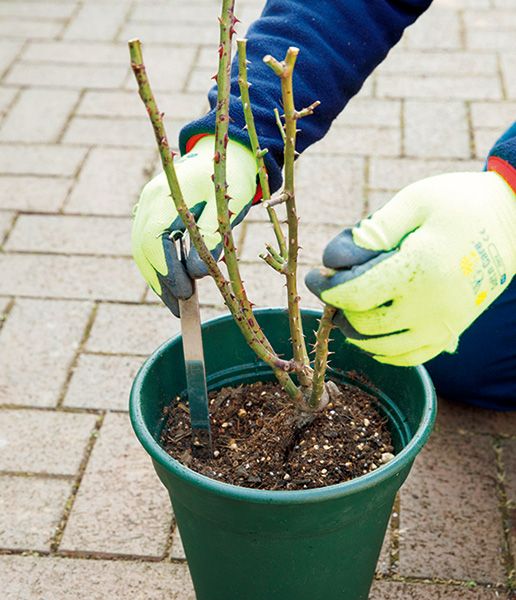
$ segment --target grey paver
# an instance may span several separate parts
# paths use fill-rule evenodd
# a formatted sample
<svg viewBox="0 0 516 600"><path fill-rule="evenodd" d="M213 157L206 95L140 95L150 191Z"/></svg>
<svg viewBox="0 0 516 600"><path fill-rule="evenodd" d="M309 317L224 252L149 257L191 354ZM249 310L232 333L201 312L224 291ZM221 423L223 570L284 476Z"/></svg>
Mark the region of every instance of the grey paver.
<svg viewBox="0 0 516 600"><path fill-rule="evenodd" d="M1 245L5 237L11 228L15 217L15 213L10 211L2 211L0 214L0 245Z"/></svg>
<svg viewBox="0 0 516 600"><path fill-rule="evenodd" d="M473 133L474 138L475 156L484 161L488 155L490 150L503 132L503 130L491 128L492 129L476 129Z"/></svg>
<svg viewBox="0 0 516 600"><path fill-rule="evenodd" d="M440 398L439 401L439 408L437 417L436 428L444 433L452 432L489 434L493 435L508 436L513 435L516 431L516 412L502 412L470 406Z"/></svg>
<svg viewBox="0 0 516 600"><path fill-rule="evenodd" d="M0 476L0 547L10 549L37 550L48 550L51 539L60 520L64 506L71 489L71 481L56 479L45 479L37 477L9 476Z"/></svg>
<svg viewBox="0 0 516 600"><path fill-rule="evenodd" d="M7 275L0 282L0 294L10 293L23 296L80 299L99 299L121 301L138 301L143 293L144 285L135 265L130 258L90 257L31 254L2 254L0 258L0 270ZM52 278L48 277L47 273L53 273Z"/></svg>
<svg viewBox="0 0 516 600"><path fill-rule="evenodd" d="M323 153L330 153L358 156L371 154L385 156L398 156L400 153L401 145L400 132L398 128L393 128L363 127L358 126L356 127L342 127L336 128L330 131L323 140L319 141L313 148L312 152Z"/></svg>
<svg viewBox="0 0 516 600"><path fill-rule="evenodd" d="M363 193L365 164L362 159L327 155L317 155L308 150L308 154L298 161L296 171L296 191L297 211L302 223L331 223L345 226L356 222L362 215L364 206ZM313 184L315 175L317 184ZM261 210L258 206L256 211Z"/></svg>
<svg viewBox="0 0 516 600"><path fill-rule="evenodd" d="M461 47L460 28L459 14L456 11L438 10L431 9L421 16L413 26L407 29L405 37L405 47L412 49L456 49Z"/></svg>
<svg viewBox="0 0 516 600"><path fill-rule="evenodd" d="M60 21L44 21L37 19L30 20L28 19L21 20L10 17L4 17L0 22L0 35L5 39L24 39L27 37L34 39L54 39L60 33L63 28L63 23Z"/></svg>
<svg viewBox="0 0 516 600"><path fill-rule="evenodd" d="M27 145L10 143L0 145L0 173L8 175L26 175L67 176L74 175L86 153L86 148L74 147L68 147L61 145Z"/></svg>
<svg viewBox="0 0 516 600"><path fill-rule="evenodd" d="M87 551L100 553L159 556L164 554L170 528L170 511L168 494L157 478L149 460L132 432L127 415L107 414L85 473L65 530L60 549L71 551Z"/></svg>
<svg viewBox="0 0 516 600"><path fill-rule="evenodd" d="M57 212L63 203L71 186L71 179L65 178L35 177L34 176L0 176L0 208L27 211L50 212Z"/></svg>
<svg viewBox="0 0 516 600"><path fill-rule="evenodd" d="M52 142L56 141L79 97L79 92L70 90L57 90L29 89L23 91L0 128L0 141L41 142Z"/></svg>
<svg viewBox="0 0 516 600"><path fill-rule="evenodd" d="M481 588L477 586L471 588L442 585L434 585L426 583L401 583L385 581L374 582L369 600L398 600L409 598L412 600L509 600L508 594L492 589Z"/></svg>
<svg viewBox="0 0 516 600"><path fill-rule="evenodd" d="M404 148L406 156L437 158L441 157L470 158L470 146L466 107L462 102L444 101L438 102L434 101L428 102L407 100L404 107ZM450 131L455 133L450 137Z"/></svg>
<svg viewBox="0 0 516 600"><path fill-rule="evenodd" d="M499 102L495 103L485 102L475 102L471 104L471 111L473 126L476 127L498 128L502 129L511 125L514 120L514 116L516 113L516 102Z"/></svg>
<svg viewBox="0 0 516 600"><path fill-rule="evenodd" d="M418 460L401 494L400 529L400 551L399 570L401 574L422 577L439 577L443 579L473 580L494 583L503 583L505 579L501 550L503 537L501 520L499 516L497 492L493 482L496 475L495 458L491 440L486 437L435 433Z"/></svg>
<svg viewBox="0 0 516 600"><path fill-rule="evenodd" d="M179 45L191 46L193 38L197 44L209 43L218 39L218 30L216 22L210 27L205 26L201 28L195 24L187 23L151 23L139 21L131 21L122 27L117 39L120 40L127 40L136 37L140 37L147 44L166 44L172 42Z"/></svg>
<svg viewBox="0 0 516 600"><path fill-rule="evenodd" d="M514 37L516 30L501 31L496 28L489 30L471 30L467 31L467 47L473 49L496 50L514 50ZM500 22L503 22L501 18Z"/></svg>
<svg viewBox="0 0 516 600"><path fill-rule="evenodd" d="M75 368L64 401L64 406L101 409L128 410L129 394L133 380L144 359L140 357L131 357L88 355L83 354L79 358L78 364Z"/></svg>
<svg viewBox="0 0 516 600"><path fill-rule="evenodd" d="M66 475L74 475L78 471L88 441L94 426L96 417L88 414L75 414L60 412L25 410L0 410L0 471L11 471Z"/></svg>
<svg viewBox="0 0 516 600"><path fill-rule="evenodd" d="M80 174L65 208L66 212L86 214L111 215L130 215L144 184L150 177L149 171L154 153L149 149L94 148L88 156L81 170Z"/></svg>
<svg viewBox="0 0 516 600"><path fill-rule="evenodd" d="M369 185L373 188L391 190L397 191L401 188L420 179L436 175L447 172L461 172L470 171L477 172L482 169L482 161L430 160L404 159L375 158L370 159Z"/></svg>
<svg viewBox="0 0 516 600"><path fill-rule="evenodd" d="M491 76L497 71L497 59L495 53L478 52L470 51L466 52L460 51L451 52L447 50L434 51L430 50L421 51L405 50L396 46L389 54L387 59L379 66L378 73L387 74L403 74L411 76L416 75L432 76L455 75L486 75Z"/></svg>
<svg viewBox="0 0 516 600"><path fill-rule="evenodd" d="M120 65L127 66L127 47L125 43L105 43L96 41L94 44L90 42L70 41L46 41L34 42L30 41L27 45L22 54L22 60L33 63L40 62L81 64ZM39 6L31 2L31 6Z"/></svg>
<svg viewBox="0 0 516 600"><path fill-rule="evenodd" d="M3 582L3 600L45 600L49 598L55 600L106 600L106 598L130 600L176 600L196 600L186 565L148 562L49 558L40 558L17 556L1 556L0 561L0 578Z"/></svg>
<svg viewBox="0 0 516 600"><path fill-rule="evenodd" d="M2 366L0 373L0 403L20 405L47 406L55 405L59 397L60 390L66 378L67 372L82 337L91 309L90 303L62 301L50 301L18 299L0 333L0 362Z"/></svg>
<svg viewBox="0 0 516 600"><path fill-rule="evenodd" d="M380 98L421 98L425 99L432 98L445 99L486 100L490 99L495 100L501 99L502 95L499 78L495 76L475 76L465 75L460 77L444 76L427 77L423 76L393 75L385 75L379 74L377 78L377 93Z"/></svg>
<svg viewBox="0 0 516 600"><path fill-rule="evenodd" d="M131 256L130 240L131 218L107 218L84 216L20 215L5 247L8 250L31 252L62 253L71 254L87 254Z"/></svg>
<svg viewBox="0 0 516 600"><path fill-rule="evenodd" d="M74 39L81 40L102 41L113 40L127 13L127 6L122 3L103 3L101 4L85 4L74 17L65 31L63 35L64 39L70 40Z"/></svg>
<svg viewBox="0 0 516 600"><path fill-rule="evenodd" d="M0 88L0 116L4 115L10 107L13 102L15 97L18 93L18 90L15 88Z"/></svg>
<svg viewBox="0 0 516 600"><path fill-rule="evenodd" d="M134 117L143 118L145 114L145 109L138 95L133 91L90 91L85 93L76 113L81 116L124 117ZM192 119L200 115L207 104L204 94L190 94L178 92L161 92L158 99L160 110L174 119Z"/></svg>
<svg viewBox="0 0 516 600"><path fill-rule="evenodd" d="M63 138L64 143L104 146L141 147L155 148L155 141L151 127L147 119L108 119L92 117L75 117L70 121ZM179 130L183 123L170 119L165 122L171 146L177 147L177 139Z"/></svg>
<svg viewBox="0 0 516 600"><path fill-rule="evenodd" d="M500 59L503 78L508 98L512 99L516 99L516 82L513 76L513 74L516 68L516 53L512 54L506 53L508 54L502 54Z"/></svg>
<svg viewBox="0 0 516 600"><path fill-rule="evenodd" d="M20 51L22 47L22 42L11 40L6 40L2 39L0 42L0 74L3 74L10 65L14 60Z"/></svg>
<svg viewBox="0 0 516 600"><path fill-rule="evenodd" d="M332 126L344 125L363 126L390 127L399 127L401 118L401 103L396 100L383 100L372 98L356 98L351 100L344 111L337 117Z"/></svg>
<svg viewBox="0 0 516 600"><path fill-rule="evenodd" d="M184 549L178 527L176 526L173 533L173 538L170 556L173 560L186 560Z"/></svg>
<svg viewBox="0 0 516 600"><path fill-rule="evenodd" d="M47 20L62 19L70 18L75 8L74 3L62 2L28 2L17 0L16 2L12 2L5 0L0 3L0 16L23 17L35 18Z"/></svg>
<svg viewBox="0 0 516 600"><path fill-rule="evenodd" d="M102 304L99 308L86 346L87 350L93 352L112 353L135 354L145 355L150 353L162 343L179 331L179 320L172 315L165 306L125 305ZM119 326L123 322L123 327Z"/></svg>
<svg viewBox="0 0 516 600"><path fill-rule="evenodd" d="M68 88L76 89L89 88L116 88L120 87L129 71L129 67L102 65L80 65L41 63L18 62L9 72L5 80L11 84L29 85L37 87Z"/></svg>

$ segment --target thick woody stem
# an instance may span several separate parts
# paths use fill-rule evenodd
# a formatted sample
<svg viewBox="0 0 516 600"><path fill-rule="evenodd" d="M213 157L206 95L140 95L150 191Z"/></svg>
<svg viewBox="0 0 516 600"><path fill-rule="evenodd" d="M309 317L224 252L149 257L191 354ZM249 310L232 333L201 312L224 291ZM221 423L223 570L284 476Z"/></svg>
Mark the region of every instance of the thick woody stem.
<svg viewBox="0 0 516 600"><path fill-rule="evenodd" d="M307 373L299 376L300 383L304 387L310 386L309 361L303 330L297 285L297 264L299 244L298 239L298 220L295 202L294 175L295 146L297 129L296 125L297 113L295 107L293 91L293 72L299 49L294 47L290 47L283 62L278 61L270 55L264 58L264 62L279 76L281 83L283 106L285 114L284 185L284 193L287 197L286 203L288 230L288 257L286 273L288 297L288 307L291 337L293 346L294 361L307 366Z"/></svg>
<svg viewBox="0 0 516 600"><path fill-rule="evenodd" d="M191 241L204 262L222 295L226 305L232 314L248 344L265 363L269 364L281 385L294 400L300 401L300 392L287 372L294 370L293 361L286 361L276 356L267 340L268 348L256 334L257 329L265 339L253 315L243 314L241 304L232 292L230 283L227 281L207 247L196 224L194 216L188 208L183 197L173 162L173 154L170 149L163 121L163 116L157 106L144 66L140 40L135 39L129 42L132 69L138 84L140 96L146 108L153 127L158 146L163 167L177 211L189 233Z"/></svg>
<svg viewBox="0 0 516 600"><path fill-rule="evenodd" d="M325 305L322 317L321 317L316 335L315 353L314 366L311 395L308 401L309 407L313 410L319 410L325 386L325 378L328 362L328 355L329 335L334 326L333 322L333 318L336 312L335 308Z"/></svg>
<svg viewBox="0 0 516 600"><path fill-rule="evenodd" d="M247 68L246 39L237 39L239 74L239 86L245 121L252 149L256 157L258 168L258 175L262 191L262 202L266 203L270 200L271 196L267 170L265 165L264 158L266 151L261 149L255 125L251 104L249 90L250 85L248 81ZM281 257L287 259L287 251L285 239L277 214L270 204L265 204L269 219L273 227Z"/></svg>

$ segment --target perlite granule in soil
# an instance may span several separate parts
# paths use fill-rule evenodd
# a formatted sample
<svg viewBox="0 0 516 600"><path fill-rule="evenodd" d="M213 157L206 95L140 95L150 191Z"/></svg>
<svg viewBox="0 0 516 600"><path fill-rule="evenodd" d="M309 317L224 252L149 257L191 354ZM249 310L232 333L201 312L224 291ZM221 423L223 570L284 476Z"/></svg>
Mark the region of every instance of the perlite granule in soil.
<svg viewBox="0 0 516 600"><path fill-rule="evenodd" d="M322 487L347 481L373 471L393 458L393 447L386 419L378 411L376 398L352 385L338 385L340 392L310 423L300 426L298 413L285 392L276 382L258 383L225 388L209 394L214 456L208 459L193 458L190 449L190 423L187 403L181 398L175 398L170 407L165 409L166 418L160 441L161 445L171 456L192 469L214 479L239 486L271 490L295 490Z"/></svg>

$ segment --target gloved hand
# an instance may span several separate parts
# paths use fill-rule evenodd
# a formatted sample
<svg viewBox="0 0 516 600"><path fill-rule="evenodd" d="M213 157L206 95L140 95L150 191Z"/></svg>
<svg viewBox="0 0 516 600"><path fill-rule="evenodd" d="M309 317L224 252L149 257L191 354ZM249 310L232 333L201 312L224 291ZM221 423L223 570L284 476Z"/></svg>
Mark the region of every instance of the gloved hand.
<svg viewBox="0 0 516 600"><path fill-rule="evenodd" d="M183 232L185 228L172 200L166 177L163 172L146 184L133 213L132 244L133 256L145 280L175 315L179 317L178 298L189 298L192 293L191 278L199 278L207 275L207 269L194 247L190 251L184 268L177 254L175 244L169 237L172 232ZM209 135L199 140L191 152L174 161L178 178L186 204L195 215L202 235L213 256L218 259L222 250L221 237L218 231L218 225L214 185L212 181L214 148L214 135ZM229 140L227 148L227 173L230 219L232 227L236 225L244 218L252 203L256 188L257 163L251 150L239 143Z"/></svg>
<svg viewBox="0 0 516 600"><path fill-rule="evenodd" d="M445 174L418 181L402 190L382 208L351 230L345 230L330 242L324 251L323 262L327 268L337 270L333 275L321 269L311 270L306 278L307 286L326 303L341 309L337 316L337 323L348 337L348 341L370 353L380 362L401 366L413 366L427 361L444 351L452 352L457 348L459 336L507 287L516 271L516 193L501 176L494 172Z"/></svg>

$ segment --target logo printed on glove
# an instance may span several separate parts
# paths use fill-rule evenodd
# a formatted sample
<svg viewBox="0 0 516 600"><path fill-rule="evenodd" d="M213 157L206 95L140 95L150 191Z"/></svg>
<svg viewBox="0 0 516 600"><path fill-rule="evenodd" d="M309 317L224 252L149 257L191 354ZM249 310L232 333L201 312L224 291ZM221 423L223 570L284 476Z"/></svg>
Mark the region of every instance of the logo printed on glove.
<svg viewBox="0 0 516 600"><path fill-rule="evenodd" d="M460 263L460 268L463 274L468 278L473 291L475 295L475 303L478 307L486 300L489 291L493 291L497 286L505 283L507 278L503 261L495 244L491 242L490 237L487 231L484 229L480 231L481 238L473 244L474 249L469 253L461 258Z"/></svg>

